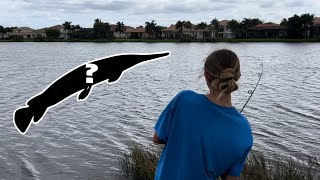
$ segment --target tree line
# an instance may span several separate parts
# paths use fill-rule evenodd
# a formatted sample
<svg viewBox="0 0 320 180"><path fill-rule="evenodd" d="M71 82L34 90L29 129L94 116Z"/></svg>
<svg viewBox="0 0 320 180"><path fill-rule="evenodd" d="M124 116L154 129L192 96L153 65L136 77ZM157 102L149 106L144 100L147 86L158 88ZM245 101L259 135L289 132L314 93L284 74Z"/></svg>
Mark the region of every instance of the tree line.
<svg viewBox="0 0 320 180"><path fill-rule="evenodd" d="M314 14L305 13L300 16L296 14L291 17L282 19L280 25L286 26L288 38L308 38L313 37L315 32L314 19ZM189 20L185 21L180 20L175 23L175 27L177 32L176 38L182 38L186 35L183 34L183 27L191 32L189 36L192 38L192 29L198 30L202 30L205 36L207 30L216 32L215 37L217 37L217 33L223 31L223 28L220 24L218 19L214 18L209 23L205 22L201 22L197 24L192 24ZM226 24L227 28L231 30L234 34L235 38L248 38L248 31L253 27L259 24L274 24L271 22L265 22L257 18L244 18L240 21L233 19ZM114 37L111 31L110 33L111 26L108 22L104 22L98 18L94 20L92 30L93 34L93 38L102 39L109 39ZM162 38L162 30L166 28L166 27L158 25L153 19L151 22L145 22L145 32L149 33L151 38L160 39ZM77 30L84 29L79 25L73 25L71 21L66 21L62 24L66 32L71 34ZM123 22L117 22L116 25L115 32L122 34L126 32L126 27ZM46 29L46 33L48 37L56 38L60 36L60 31L52 29ZM11 32L18 27L4 27L0 25L0 33L4 33Z"/></svg>
<svg viewBox="0 0 320 180"><path fill-rule="evenodd" d="M307 13L305 14L300 15L302 16L295 15L287 19L285 18L281 21L280 25L285 26L287 30L288 39L289 38L308 38L312 37L316 30L315 31L314 20L314 14L311 14ZM234 33L236 38L248 38L248 30L253 27L259 24L274 24L271 22L263 23L263 21L257 18L252 19L244 18L242 21L232 20L228 22L227 27Z"/></svg>
<svg viewBox="0 0 320 180"><path fill-rule="evenodd" d="M4 27L0 25L0 33L6 34L4 33L10 33L14 31L12 30L18 28L16 27Z"/></svg>
<svg viewBox="0 0 320 180"><path fill-rule="evenodd" d="M285 18L281 21L281 25L283 25L287 27L288 37L293 38L302 38L302 37L306 38L313 37L314 32L315 34L314 19L314 14L311 14L307 13L299 16L295 14L295 15L287 19Z"/></svg>
<svg viewBox="0 0 320 180"><path fill-rule="evenodd" d="M281 21L280 25L285 26L287 30L288 38L309 38L314 36L315 30L314 21L315 15L307 13L299 16L295 14L287 19L285 18ZM201 22L195 25L190 22L189 20L185 21L180 20L175 23L175 27L177 31L177 38L183 38L183 28L184 28L190 31L190 37L192 37L192 29L198 30L202 30L205 35L206 30L214 30L217 38L217 33L223 31L223 28L220 24L218 19L214 18L209 23L205 22ZM248 31L253 27L259 24L275 24L272 22L265 22L258 18L244 18L240 21L233 19L226 24L227 28L231 30L234 34L236 38L248 38ZM158 25L153 19L151 22L145 22L145 32L150 33L151 37L158 39L160 39L162 30L166 28L166 27ZM122 21L122 23L118 22L116 32L124 33L124 25ZM99 26L100 28L97 28L94 24L94 30L97 35L102 30L98 30L104 26ZM109 27L107 25L105 31L109 31ZM97 20L93 23L96 24Z"/></svg>

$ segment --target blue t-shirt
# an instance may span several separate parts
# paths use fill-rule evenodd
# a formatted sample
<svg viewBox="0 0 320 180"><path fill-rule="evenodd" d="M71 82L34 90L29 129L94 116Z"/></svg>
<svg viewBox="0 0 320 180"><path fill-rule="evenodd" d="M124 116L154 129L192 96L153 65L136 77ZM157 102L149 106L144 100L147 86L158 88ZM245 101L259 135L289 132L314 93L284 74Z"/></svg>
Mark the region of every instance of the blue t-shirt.
<svg viewBox="0 0 320 180"><path fill-rule="evenodd" d="M160 116L154 128L159 138L166 143L159 160L156 171L155 180L204 180L215 179L219 176L225 173L232 176L239 176L244 166L248 154L252 148L253 140L250 126L246 118L242 115L233 107L224 107L216 104L209 100L204 94L200 94L190 91L185 91L180 92L167 106Z"/></svg>

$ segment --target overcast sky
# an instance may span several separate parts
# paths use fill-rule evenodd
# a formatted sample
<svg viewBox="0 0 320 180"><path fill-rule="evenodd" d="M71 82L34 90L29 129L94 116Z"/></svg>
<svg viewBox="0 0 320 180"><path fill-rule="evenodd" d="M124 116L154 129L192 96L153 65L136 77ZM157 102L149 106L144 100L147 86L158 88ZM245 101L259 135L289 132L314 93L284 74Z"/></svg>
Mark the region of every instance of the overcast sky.
<svg viewBox="0 0 320 180"><path fill-rule="evenodd" d="M279 0L275 1L269 0L188 0L181 1L167 0L0 0L0 25L5 26L27 26L36 29L61 24L65 21L70 21L74 24L80 24L81 27L92 27L95 18L101 18L103 22L115 23L121 20L126 25L135 27L143 24L147 21L155 20L157 24L164 26L168 26L175 23L179 20L189 20L195 24L204 21L208 23L215 17L219 20L228 19L235 19L240 20L244 18L259 18L267 22L271 21L276 23L280 23L281 19L290 17L294 14L312 13L320 17L320 0Z"/></svg>

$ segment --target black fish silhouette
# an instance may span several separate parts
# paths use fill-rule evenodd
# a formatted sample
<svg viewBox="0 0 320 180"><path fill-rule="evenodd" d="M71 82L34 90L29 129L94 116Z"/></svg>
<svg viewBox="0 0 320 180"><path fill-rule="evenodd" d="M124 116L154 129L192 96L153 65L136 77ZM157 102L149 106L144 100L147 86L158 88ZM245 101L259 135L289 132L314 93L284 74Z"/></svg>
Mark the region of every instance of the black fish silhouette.
<svg viewBox="0 0 320 180"><path fill-rule="evenodd" d="M81 91L78 96L78 101L84 101L90 94L92 86L96 85L108 80L108 84L114 83L118 81L122 75L123 72L130 69L139 64L160 58L166 57L170 55L170 52L158 52L160 53L142 54L122 54L110 56L89 62L77 67L66 73L49 85L45 90L31 98L26 102L26 106L16 109L13 114L13 123L20 133L25 134L31 125L32 119L34 124L37 124L43 117L49 108L59 104L72 95L80 91ZM92 82L87 83L86 81L88 68L88 64L97 67L97 70L92 75Z"/></svg>

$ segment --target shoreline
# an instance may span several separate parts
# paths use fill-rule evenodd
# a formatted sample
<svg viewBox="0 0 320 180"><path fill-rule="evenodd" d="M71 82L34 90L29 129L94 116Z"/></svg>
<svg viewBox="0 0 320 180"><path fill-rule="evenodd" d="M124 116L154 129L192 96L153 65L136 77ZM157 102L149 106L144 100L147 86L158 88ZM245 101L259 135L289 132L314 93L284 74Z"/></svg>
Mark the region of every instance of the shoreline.
<svg viewBox="0 0 320 180"><path fill-rule="evenodd" d="M249 38L245 39L208 39L200 40L178 39L46 39L39 41L32 39L16 39L4 40L0 39L0 42L89 42L102 43L123 42L138 42L157 43L214 43L223 42L232 43L253 42L263 42L261 43L270 42L276 42L295 43L316 42L320 42L320 38L300 39L275 38Z"/></svg>
<svg viewBox="0 0 320 180"><path fill-rule="evenodd" d="M263 153L252 149L246 160L245 165L239 178L241 180L255 180L259 179L270 180L280 179L301 180L318 180L320 177L320 164L318 163L319 157L315 155L309 155L307 160L293 157L287 157L276 153L272 154ZM162 148L158 146L152 146L146 147L140 144L134 144L127 147L127 151L123 152L121 156L118 158L119 162L119 175L127 179L137 179L152 180L155 175L156 169Z"/></svg>

